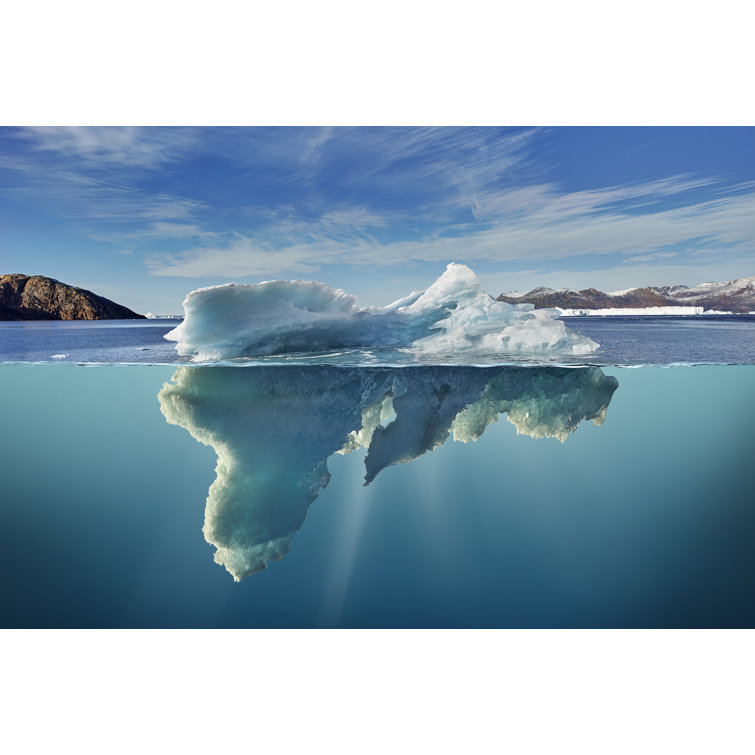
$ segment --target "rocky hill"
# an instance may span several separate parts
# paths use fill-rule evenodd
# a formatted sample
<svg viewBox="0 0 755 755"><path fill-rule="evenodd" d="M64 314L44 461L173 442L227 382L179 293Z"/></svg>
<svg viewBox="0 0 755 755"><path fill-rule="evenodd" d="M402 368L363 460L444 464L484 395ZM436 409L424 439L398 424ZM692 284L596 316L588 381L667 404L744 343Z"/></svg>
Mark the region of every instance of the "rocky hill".
<svg viewBox="0 0 755 755"><path fill-rule="evenodd" d="M755 276L722 283L704 283L694 287L679 286L645 287L610 293L605 293L593 288L578 290L567 289L557 290L542 287L536 288L525 294L510 293L499 295L498 300L513 303L531 303L537 308L557 307L563 309L593 309L662 307L685 306L702 307L706 310L726 311L736 313L747 313L755 311Z"/></svg>
<svg viewBox="0 0 755 755"><path fill-rule="evenodd" d="M138 314L127 308L87 290L68 285L44 276L29 276L21 274L0 275L0 320L84 320L107 319L144 319L143 315Z"/></svg>

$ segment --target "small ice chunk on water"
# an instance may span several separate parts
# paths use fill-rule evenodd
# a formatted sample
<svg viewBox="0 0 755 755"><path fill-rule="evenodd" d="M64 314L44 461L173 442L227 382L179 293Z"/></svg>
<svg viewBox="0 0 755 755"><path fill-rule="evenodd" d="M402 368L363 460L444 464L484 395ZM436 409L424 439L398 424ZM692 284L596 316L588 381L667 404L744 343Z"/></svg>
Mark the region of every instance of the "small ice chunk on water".
<svg viewBox="0 0 755 755"><path fill-rule="evenodd" d="M65 354L61 353L63 354L57 354L51 355L50 359L54 359L58 360L68 358L69 354Z"/></svg>

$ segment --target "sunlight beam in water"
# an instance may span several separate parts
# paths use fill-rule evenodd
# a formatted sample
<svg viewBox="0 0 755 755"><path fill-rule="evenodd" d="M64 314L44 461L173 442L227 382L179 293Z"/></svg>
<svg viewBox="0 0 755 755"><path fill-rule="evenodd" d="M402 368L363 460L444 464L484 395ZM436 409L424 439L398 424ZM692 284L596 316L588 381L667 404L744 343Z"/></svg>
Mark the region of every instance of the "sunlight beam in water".
<svg viewBox="0 0 755 755"><path fill-rule="evenodd" d="M356 466L349 467L352 477L350 488L354 491L345 515L339 522L338 529L333 538L333 549L331 560L330 571L317 626L322 627L333 627L339 624L355 564L358 549L365 530L372 503L373 489L361 484Z"/></svg>

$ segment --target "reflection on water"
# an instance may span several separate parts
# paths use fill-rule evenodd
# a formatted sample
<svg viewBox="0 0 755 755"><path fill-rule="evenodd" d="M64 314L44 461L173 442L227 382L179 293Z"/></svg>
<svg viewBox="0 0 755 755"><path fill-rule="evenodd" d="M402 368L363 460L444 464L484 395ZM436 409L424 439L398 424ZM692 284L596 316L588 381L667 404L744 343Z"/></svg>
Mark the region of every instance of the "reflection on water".
<svg viewBox="0 0 755 755"><path fill-rule="evenodd" d="M447 367L359 368L278 366L248 368L216 367L180 367L157 396L167 422L186 428L195 439L214 448L218 457L215 480L208 491L204 529L205 539L216 547L215 562L224 565L237 581L266 568L269 561L283 557L306 516L309 506L330 480L327 457L365 448L365 485L387 466L412 460L445 443L450 436L461 443L477 439L503 412L520 433L536 438L552 437L564 441L583 419L601 424L618 382L597 368Z"/></svg>

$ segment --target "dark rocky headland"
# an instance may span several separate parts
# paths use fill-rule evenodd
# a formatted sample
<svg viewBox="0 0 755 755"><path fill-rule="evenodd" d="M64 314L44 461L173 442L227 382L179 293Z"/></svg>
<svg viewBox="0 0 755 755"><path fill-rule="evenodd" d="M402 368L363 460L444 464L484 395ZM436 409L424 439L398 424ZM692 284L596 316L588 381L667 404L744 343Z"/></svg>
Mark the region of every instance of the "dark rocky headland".
<svg viewBox="0 0 755 755"><path fill-rule="evenodd" d="M21 274L0 275L0 320L87 320L110 319L145 319L144 316L112 301L87 290L72 286L44 276L29 276Z"/></svg>

